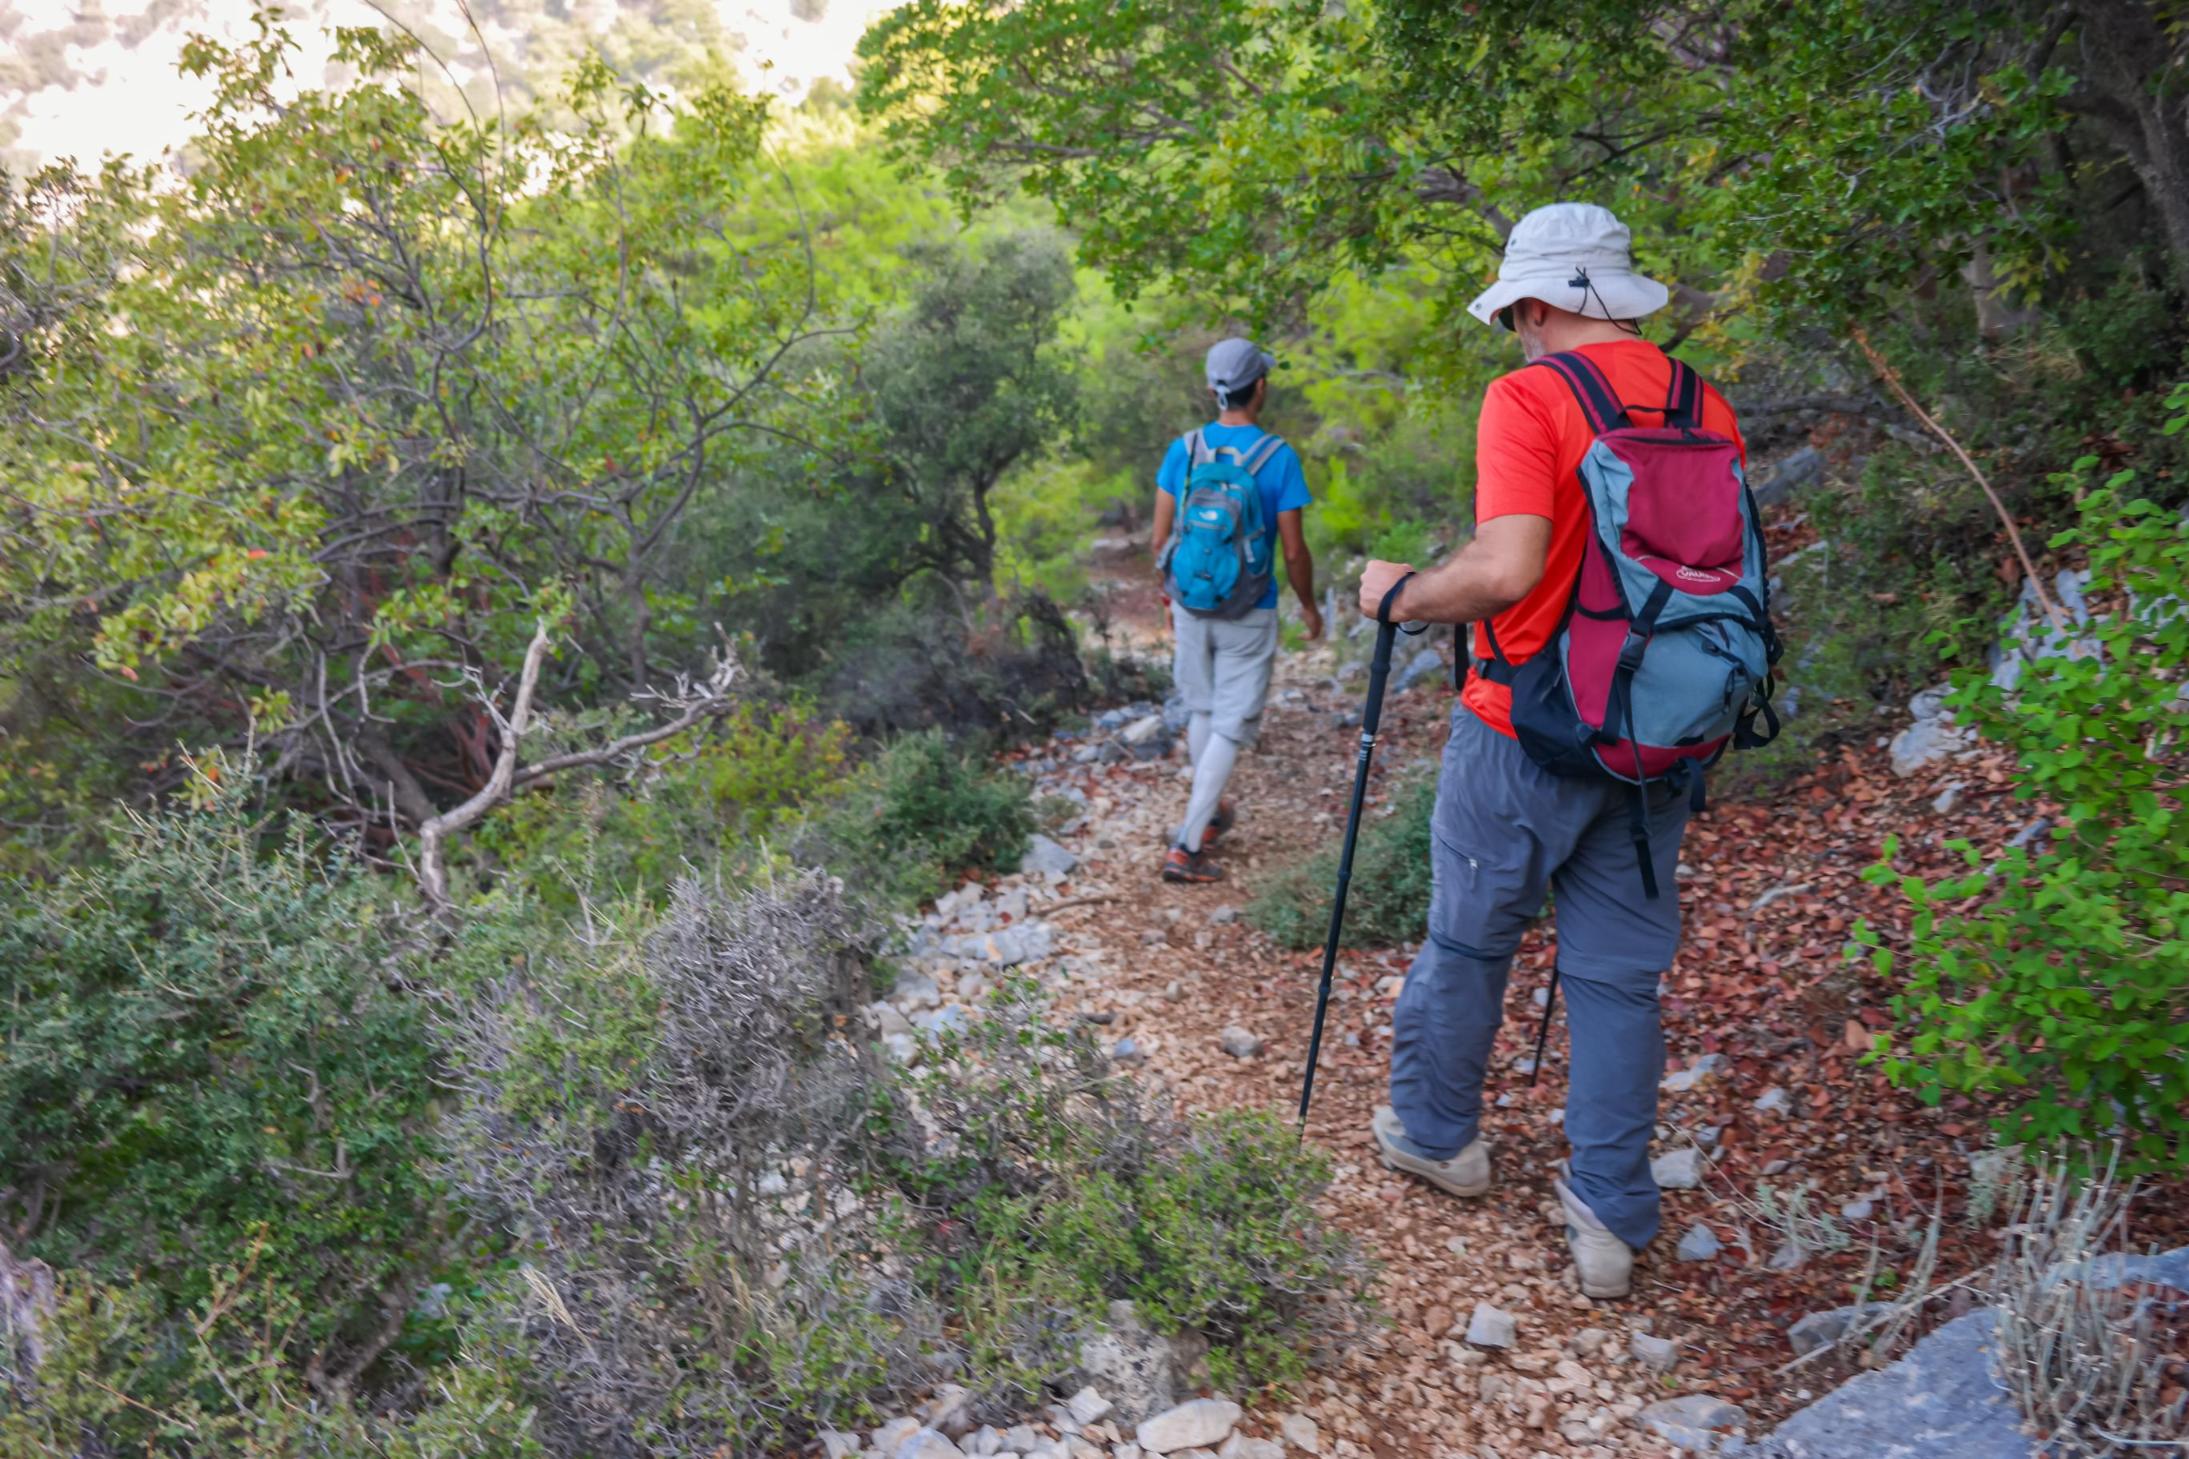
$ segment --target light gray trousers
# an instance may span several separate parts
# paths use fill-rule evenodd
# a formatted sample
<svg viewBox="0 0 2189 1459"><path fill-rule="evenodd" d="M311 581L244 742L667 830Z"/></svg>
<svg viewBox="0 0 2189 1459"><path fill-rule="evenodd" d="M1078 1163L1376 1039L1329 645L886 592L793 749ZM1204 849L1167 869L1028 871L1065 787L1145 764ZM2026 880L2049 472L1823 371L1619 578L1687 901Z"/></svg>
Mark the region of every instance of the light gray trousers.
<svg viewBox="0 0 2189 1459"><path fill-rule="evenodd" d="M1681 929L1674 872L1690 804L1686 791L1650 786L1648 817L1660 899L1646 900L1628 826L1632 789L1618 782L1560 778L1536 766L1516 742L1456 705L1433 815L1433 887L1427 938L1414 960L1394 1012L1390 1097L1411 1141L1436 1158L1449 1157L1476 1138L1492 1048L1502 1020L1508 969L1527 925L1554 895L1558 954L1571 1053L1564 1127L1572 1148L1570 1187L1613 1232L1638 1249L1656 1235L1660 1205L1648 1158L1664 1061L1657 984L1673 960Z"/></svg>

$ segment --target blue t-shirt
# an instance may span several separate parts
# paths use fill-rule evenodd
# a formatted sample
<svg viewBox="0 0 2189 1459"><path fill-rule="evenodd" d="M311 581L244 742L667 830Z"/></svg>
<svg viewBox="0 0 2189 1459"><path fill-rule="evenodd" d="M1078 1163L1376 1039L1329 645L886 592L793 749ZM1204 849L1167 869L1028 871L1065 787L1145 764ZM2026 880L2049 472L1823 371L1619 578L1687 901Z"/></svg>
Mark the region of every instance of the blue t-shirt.
<svg viewBox="0 0 2189 1459"><path fill-rule="evenodd" d="M1305 508L1311 501L1299 456L1288 443L1280 445L1255 474L1265 522L1264 542L1271 564L1277 563L1277 519L1280 512ZM1255 425L1226 425L1213 422L1201 429L1209 449L1234 448L1251 455L1251 447L1270 433ZM1188 472L1188 452L1182 438L1173 440L1159 469L1157 486L1175 499L1182 496ZM1278 599L1276 575L1273 570L1269 586L1256 608L1275 608Z"/></svg>

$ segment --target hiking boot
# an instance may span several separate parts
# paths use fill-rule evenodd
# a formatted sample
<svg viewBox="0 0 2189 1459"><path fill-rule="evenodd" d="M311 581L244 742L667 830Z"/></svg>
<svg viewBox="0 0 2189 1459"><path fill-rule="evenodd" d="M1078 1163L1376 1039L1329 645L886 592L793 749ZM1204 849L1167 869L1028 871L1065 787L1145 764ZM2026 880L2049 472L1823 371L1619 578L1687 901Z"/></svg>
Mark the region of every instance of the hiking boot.
<svg viewBox="0 0 2189 1459"><path fill-rule="evenodd" d="M1212 883L1223 879L1223 870L1204 853L1189 852L1182 846L1173 846L1167 854L1161 870L1162 879L1171 882L1198 884Z"/></svg>
<svg viewBox="0 0 2189 1459"><path fill-rule="evenodd" d="M1371 1126L1384 1166L1417 1176L1447 1193L1462 1197L1478 1197L1487 1193L1492 1183L1488 1148L1479 1137L1453 1156L1438 1161L1411 1140L1392 1107L1378 1105Z"/></svg>
<svg viewBox="0 0 2189 1459"><path fill-rule="evenodd" d="M1554 1179L1554 1188L1567 1219L1566 1234L1575 1262L1583 1295L1593 1298L1625 1298L1631 1292L1634 1251L1621 1239L1609 1231L1588 1206L1577 1197L1563 1179Z"/></svg>
<svg viewBox="0 0 2189 1459"><path fill-rule="evenodd" d="M1204 830L1201 849L1204 853L1213 849L1220 838L1227 834L1236 822L1236 812L1233 803L1222 799L1215 815Z"/></svg>

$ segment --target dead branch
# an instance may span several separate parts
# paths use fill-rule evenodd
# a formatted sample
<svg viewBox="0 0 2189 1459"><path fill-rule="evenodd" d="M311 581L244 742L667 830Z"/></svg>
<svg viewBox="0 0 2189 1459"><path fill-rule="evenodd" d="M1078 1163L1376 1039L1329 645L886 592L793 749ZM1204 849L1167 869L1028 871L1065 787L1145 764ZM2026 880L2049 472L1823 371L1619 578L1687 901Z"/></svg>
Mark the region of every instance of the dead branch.
<svg viewBox="0 0 2189 1459"><path fill-rule="evenodd" d="M736 659L725 649L713 674L698 689L681 680L675 695L641 695L676 708L675 717L650 730L624 736L603 745L557 755L520 770L516 764L522 738L530 724L540 670L553 641L543 619L527 648L511 710L505 719L489 695L483 698L486 713L496 721L501 744L486 784L459 805L429 817L420 824L416 873L424 896L438 915L450 910L444 848L449 838L470 828L517 789L567 769L611 763L649 745L665 740L723 712L729 705L729 690L737 676Z"/></svg>
<svg viewBox="0 0 2189 1459"><path fill-rule="evenodd" d="M2033 593L2055 627L2064 630L2068 620L2043 583L2012 516L1980 468L1952 434L1918 404L1898 374L1869 341L1865 331L1858 327L1852 331L1852 337L1874 370L1922 425L1936 435L1956 456L1980 488L2003 525Z"/></svg>

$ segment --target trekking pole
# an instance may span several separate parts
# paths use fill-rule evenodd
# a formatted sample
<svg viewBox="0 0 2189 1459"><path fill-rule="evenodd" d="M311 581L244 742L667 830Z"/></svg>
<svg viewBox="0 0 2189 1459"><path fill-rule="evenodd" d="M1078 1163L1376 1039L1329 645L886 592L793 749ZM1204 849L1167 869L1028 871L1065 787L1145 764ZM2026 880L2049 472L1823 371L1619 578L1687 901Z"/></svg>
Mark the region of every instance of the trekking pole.
<svg viewBox="0 0 2189 1459"><path fill-rule="evenodd" d="M1553 973L1549 985L1529 1080L1531 1086L1536 1084L1540 1074L1559 982L1559 968L1554 964Z"/></svg>
<svg viewBox="0 0 2189 1459"><path fill-rule="evenodd" d="M1398 625L1389 619L1390 609L1405 581L1415 575L1409 572L1388 590L1377 611L1378 628L1362 719L1357 763L1322 963L1320 983L1298 1114L1299 1134L1303 1138L1323 1034L1365 792Z"/></svg>

